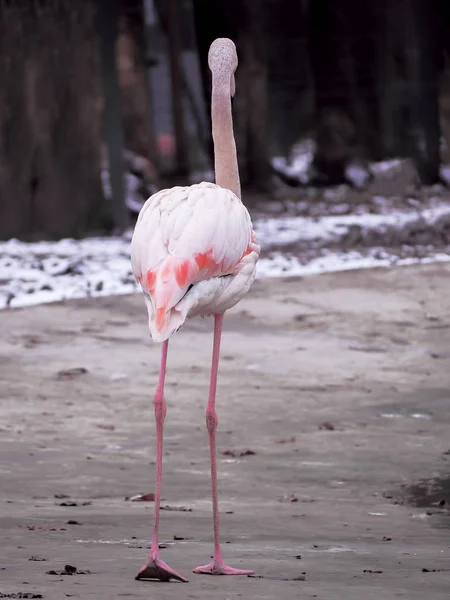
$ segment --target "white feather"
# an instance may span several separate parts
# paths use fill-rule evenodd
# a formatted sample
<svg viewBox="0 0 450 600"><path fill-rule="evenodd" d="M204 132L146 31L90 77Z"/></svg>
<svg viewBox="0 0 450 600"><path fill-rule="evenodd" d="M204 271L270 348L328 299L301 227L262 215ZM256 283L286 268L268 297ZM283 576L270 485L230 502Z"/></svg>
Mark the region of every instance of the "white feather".
<svg viewBox="0 0 450 600"><path fill-rule="evenodd" d="M230 191L211 183L204 182L187 187L178 187L158 192L148 199L142 208L137 221L131 244L131 254L132 270L146 294L146 302L149 314L149 326L152 337L155 341L163 341L182 325L187 317L220 313L235 305L247 292L255 276L260 249L254 240L250 215L240 199ZM195 268L195 256L208 254L221 266L221 272L206 279L199 271L183 286L178 285L174 274L162 268L168 260L191 261ZM153 294L146 288L145 277L148 272L157 273L157 284ZM167 320L163 328L157 326L155 313L163 305L167 310Z"/></svg>

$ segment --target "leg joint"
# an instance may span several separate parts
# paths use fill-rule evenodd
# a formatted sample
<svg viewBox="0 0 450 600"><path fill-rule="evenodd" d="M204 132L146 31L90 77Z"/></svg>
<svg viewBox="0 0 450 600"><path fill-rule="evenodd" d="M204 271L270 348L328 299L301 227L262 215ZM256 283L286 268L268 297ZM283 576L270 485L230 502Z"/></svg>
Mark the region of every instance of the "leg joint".
<svg viewBox="0 0 450 600"><path fill-rule="evenodd" d="M218 423L218 419L216 411L213 409L207 409L206 414L206 423L208 432L211 433L216 431Z"/></svg>
<svg viewBox="0 0 450 600"><path fill-rule="evenodd" d="M158 423L163 423L166 417L167 407L165 399L162 393L156 392L154 399L154 410L155 418Z"/></svg>

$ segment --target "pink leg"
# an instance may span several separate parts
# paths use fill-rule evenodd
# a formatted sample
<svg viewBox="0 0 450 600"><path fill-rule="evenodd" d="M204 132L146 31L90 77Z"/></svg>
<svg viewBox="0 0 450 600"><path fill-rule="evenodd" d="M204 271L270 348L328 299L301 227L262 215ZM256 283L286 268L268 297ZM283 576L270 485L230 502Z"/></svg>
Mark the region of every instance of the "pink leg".
<svg viewBox="0 0 450 600"><path fill-rule="evenodd" d="M161 494L162 463L163 441L163 427L167 409L164 394L164 387L168 347L168 340L162 344L161 363L158 384L154 398L154 409L156 424L156 439L157 443L156 470L156 482L154 508L154 523L151 547L148 560L136 576L136 579L158 579L162 581L167 581L174 579L184 582L188 581L168 566L160 557L158 538Z"/></svg>
<svg viewBox="0 0 450 600"><path fill-rule="evenodd" d="M207 565L197 567L192 571L195 573L201 573L215 575L244 575L253 574L255 571L247 570L235 569L226 565L222 557L221 553L219 533L219 521L217 479L216 450L216 434L218 419L215 409L215 401L221 337L223 318L223 314L216 314L215 319L213 353L209 395L206 412L206 421L209 437L211 469L212 498L213 512L214 538L214 550L212 562Z"/></svg>

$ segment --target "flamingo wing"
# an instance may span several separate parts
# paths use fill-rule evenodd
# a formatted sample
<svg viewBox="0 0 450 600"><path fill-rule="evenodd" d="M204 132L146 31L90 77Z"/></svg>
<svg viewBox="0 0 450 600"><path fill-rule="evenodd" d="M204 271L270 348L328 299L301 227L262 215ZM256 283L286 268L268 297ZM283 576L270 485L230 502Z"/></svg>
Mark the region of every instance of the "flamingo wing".
<svg viewBox="0 0 450 600"><path fill-rule="evenodd" d="M134 274L148 298L150 328L154 338L168 329L170 317L176 306L192 286L199 282L232 274L243 257L251 251L252 227L248 212L240 200L230 191L208 182L187 187L177 187L159 192L150 198L141 210L132 240L132 266Z"/></svg>

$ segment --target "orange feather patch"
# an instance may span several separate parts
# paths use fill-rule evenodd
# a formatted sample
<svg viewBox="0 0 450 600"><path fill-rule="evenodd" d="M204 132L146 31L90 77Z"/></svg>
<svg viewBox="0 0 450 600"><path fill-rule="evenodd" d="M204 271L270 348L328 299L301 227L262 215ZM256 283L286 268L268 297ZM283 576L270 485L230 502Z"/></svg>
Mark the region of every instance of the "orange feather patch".
<svg viewBox="0 0 450 600"><path fill-rule="evenodd" d="M187 283L189 275L190 269L190 260L183 260L175 266L175 277L176 281L180 288L184 287Z"/></svg>
<svg viewBox="0 0 450 600"><path fill-rule="evenodd" d="M154 271L150 270L146 272L146 284L147 290L150 294L151 293L153 292L156 280L156 275Z"/></svg>
<svg viewBox="0 0 450 600"><path fill-rule="evenodd" d="M212 251L210 249L208 252L204 253L199 253L195 255L195 261L200 271L206 268L210 263L212 259L211 258Z"/></svg>
<svg viewBox="0 0 450 600"><path fill-rule="evenodd" d="M227 269L224 269L224 261L216 262L213 255L213 247L205 252L198 253L190 258L184 259L179 259L174 257L168 256L162 264L153 270L148 270L145 275L145 286L149 294L154 297L157 279L161 283L168 283L173 276L175 280L170 286L176 285L181 289L185 288L194 283L208 278L232 274L237 266L243 258L252 252L252 242L254 242L254 237L252 233L252 239L248 246L239 260ZM171 293L167 287L167 295L163 294L157 301L161 304L155 309L155 315L156 325L159 330L163 330L166 325L170 312L167 307ZM142 275L138 279L142 284Z"/></svg>
<svg viewBox="0 0 450 600"><path fill-rule="evenodd" d="M156 309L156 322L157 326L160 330L164 327L166 320L166 311L165 307L160 308Z"/></svg>

